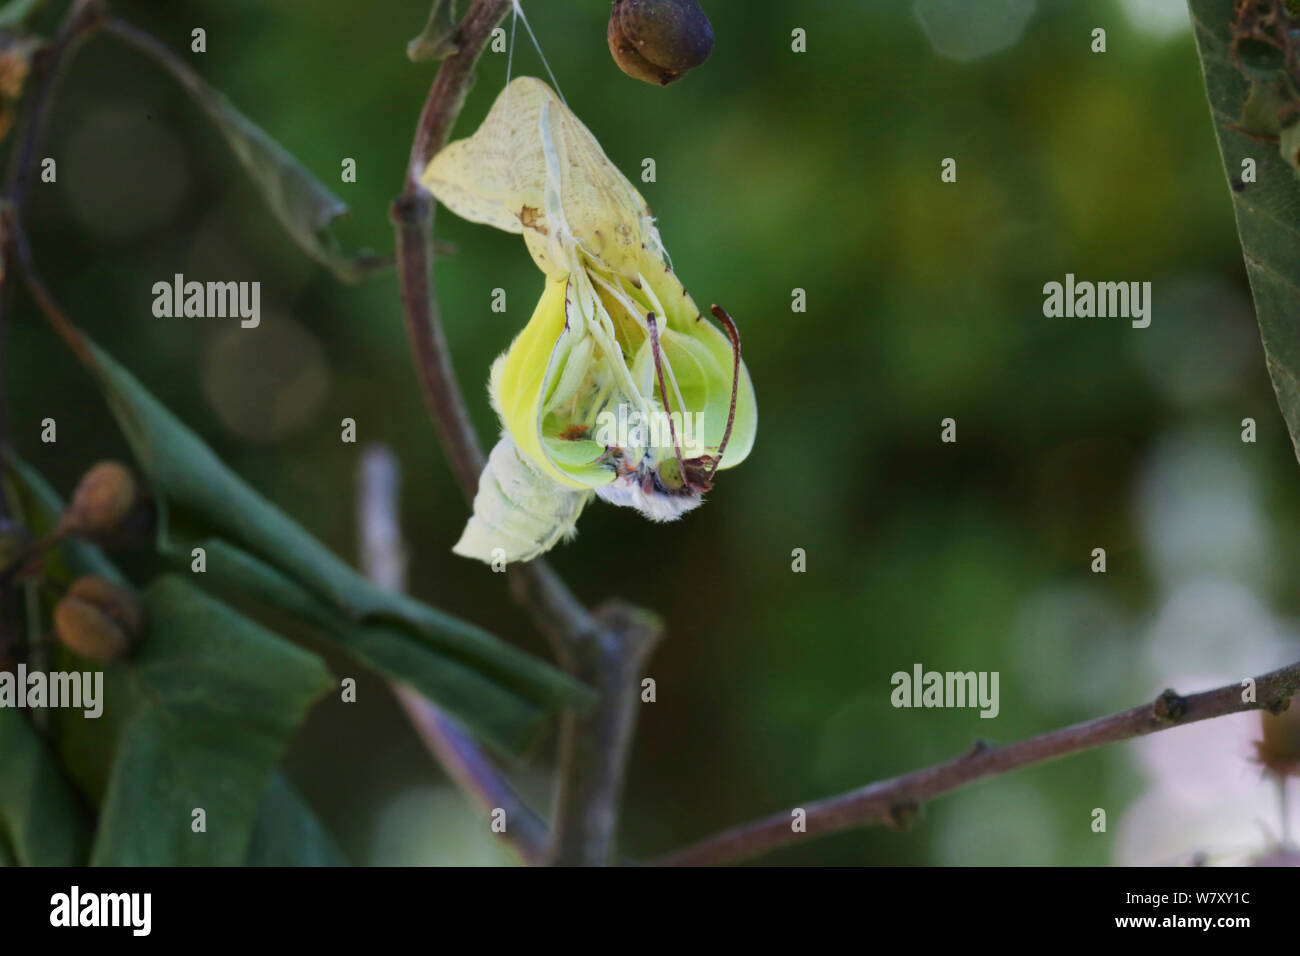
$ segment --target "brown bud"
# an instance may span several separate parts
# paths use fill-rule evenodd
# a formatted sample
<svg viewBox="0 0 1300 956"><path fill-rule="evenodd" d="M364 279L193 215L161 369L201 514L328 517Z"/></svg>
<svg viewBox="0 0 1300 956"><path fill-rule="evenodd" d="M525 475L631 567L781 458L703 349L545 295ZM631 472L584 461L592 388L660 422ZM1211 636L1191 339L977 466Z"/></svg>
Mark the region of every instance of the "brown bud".
<svg viewBox="0 0 1300 956"><path fill-rule="evenodd" d="M4 33L0 38L0 95L7 99L16 100L21 96L29 73L32 54L39 47L39 43L29 38L20 38Z"/></svg>
<svg viewBox="0 0 1300 956"><path fill-rule="evenodd" d="M696 0L614 0L607 32L608 45L615 62L627 75L657 85L668 85L707 59L713 46L712 26Z"/></svg>
<svg viewBox="0 0 1300 956"><path fill-rule="evenodd" d="M142 633L144 622L143 608L133 594L103 578L95 576L85 576L75 580L63 598L55 605L54 618L55 631L61 643L82 656L105 662L119 659L129 652Z"/></svg>
<svg viewBox="0 0 1300 956"><path fill-rule="evenodd" d="M1275 715L1261 710L1262 739L1256 743L1258 761L1271 772L1279 776L1300 776L1300 705L1293 701L1289 708Z"/></svg>
<svg viewBox="0 0 1300 956"><path fill-rule="evenodd" d="M0 141L7 136L16 115L16 105L22 94L30 69L32 55L40 47L40 41L30 37L21 37L5 32L0 32Z"/></svg>
<svg viewBox="0 0 1300 956"><path fill-rule="evenodd" d="M107 461L93 466L81 479L61 519L60 530L90 536L107 536L117 530L131 509L136 497L137 486L130 470L119 462Z"/></svg>

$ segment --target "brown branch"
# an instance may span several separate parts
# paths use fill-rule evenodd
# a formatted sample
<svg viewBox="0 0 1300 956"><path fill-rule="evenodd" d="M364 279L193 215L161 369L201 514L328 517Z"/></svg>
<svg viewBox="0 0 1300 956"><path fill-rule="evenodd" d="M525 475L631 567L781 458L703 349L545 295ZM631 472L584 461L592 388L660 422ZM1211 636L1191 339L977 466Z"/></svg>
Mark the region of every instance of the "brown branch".
<svg viewBox="0 0 1300 956"><path fill-rule="evenodd" d="M434 286L432 236L435 207L432 197L420 186L419 177L433 155L445 145L473 81L475 66L496 26L511 7L511 0L475 0L459 25L455 39L457 52L444 58L424 103L413 139L402 192L391 208L395 230L400 294L409 339L423 391L457 481L467 499L472 501L486 459L473 428L451 361L436 302Z"/></svg>
<svg viewBox="0 0 1300 956"><path fill-rule="evenodd" d="M62 68L78 41L102 22L103 12L102 0L77 0L66 13L53 39L35 51L32 57L30 77L25 85L25 103L15 133L4 184L4 196L8 209L7 216L20 223L25 214L32 181L35 175L35 158L53 104L55 91ZM0 454L10 445L7 384L7 342L12 293L5 268L0 263ZM4 492L0 487L0 519L9 515ZM0 228L0 244L8 251L11 246L9 234Z"/></svg>
<svg viewBox="0 0 1300 956"><path fill-rule="evenodd" d="M52 40L33 54L31 74L25 89L25 107L15 135L15 142L5 180L5 197L20 217L25 211L31 183L35 173L35 157L52 105L58 78L68 54L80 39L102 23L104 16L104 0L78 0L69 9Z"/></svg>
<svg viewBox="0 0 1300 956"><path fill-rule="evenodd" d="M545 563L539 560L511 567L510 582L514 599L527 609L551 643L563 667L596 685L601 697L590 716L566 719L562 730L560 784L554 859L567 864L601 864L608 862L616 818L616 807L635 715L637 672L661 632L658 623L644 612L632 612L620 605L595 618ZM454 37L456 52L443 59L427 97L416 128L401 195L393 202L391 213L396 235L399 288L406 328L422 390L457 481L467 501L472 502L485 459L455 375L437 307L434 283L432 239L435 203L418 181L429 160L446 144L472 82L475 66L492 32L511 7L511 0L473 0Z"/></svg>
<svg viewBox="0 0 1300 956"><path fill-rule="evenodd" d="M662 636L662 624L656 616L615 600L598 609L595 616L603 628L595 652L581 655L576 675L598 692L597 704L586 713L566 712L561 730L560 765L556 801L554 864L561 865L603 864L611 859L627 759L641 702L635 692L644 674L644 665Z"/></svg>
<svg viewBox="0 0 1300 956"><path fill-rule="evenodd" d="M35 174L35 159L52 105L60 71L79 41L102 20L102 0L77 0L68 9L53 39L33 53L30 76L25 86L26 99L15 133L4 184L4 214L0 221L0 341L0 459L8 455L10 443L8 400L8 329L12 307L12 284L8 281L10 261L16 248L14 236L26 212L31 182ZM20 641L16 634L17 610L8 606L18 600L19 591L6 585L0 587L0 658L5 648ZM10 509L4 488L0 486L0 520L8 520Z"/></svg>
<svg viewBox="0 0 1300 956"><path fill-rule="evenodd" d="M473 428L465 401L457 381L436 304L431 243L434 203L426 193L400 196L393 204L392 213L396 237L396 259L401 301L408 337L424 396L458 485L466 498L472 501L485 457Z"/></svg>
<svg viewBox="0 0 1300 956"><path fill-rule="evenodd" d="M504 809L507 825L502 837L529 866L546 862L550 840L546 823L531 810L498 769L479 749L470 736L458 723L408 685L392 681L390 687L422 741L455 783L484 810ZM363 569L372 582L390 591L406 591L406 557L400 529L400 470L395 457L387 447L375 445L367 449L360 466L357 518Z"/></svg>
<svg viewBox="0 0 1300 956"><path fill-rule="evenodd" d="M672 866L710 865L747 858L813 836L826 835L862 826L881 824L901 826L914 816L922 802L946 794L973 782L1109 744L1221 716L1260 709L1276 713L1286 709L1292 696L1300 692L1300 662L1255 678L1255 695L1251 702L1243 701L1243 684L1231 684L1183 698L1169 689L1151 704L1076 724L998 748L977 744L969 753L946 762L863 787L837 796L803 805L806 815L806 832L793 832L791 811L781 812L723 832L655 861L655 865Z"/></svg>

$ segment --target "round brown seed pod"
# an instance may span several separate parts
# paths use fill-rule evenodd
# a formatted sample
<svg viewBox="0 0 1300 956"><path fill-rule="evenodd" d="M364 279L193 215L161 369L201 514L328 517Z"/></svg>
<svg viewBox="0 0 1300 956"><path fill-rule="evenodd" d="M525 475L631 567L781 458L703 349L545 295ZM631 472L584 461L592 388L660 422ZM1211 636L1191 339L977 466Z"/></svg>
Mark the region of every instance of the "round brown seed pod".
<svg viewBox="0 0 1300 956"><path fill-rule="evenodd" d="M696 0L614 0L607 30L608 45L616 64L629 76L657 85L668 85L707 59L713 47L713 32L710 22Z"/></svg>
<svg viewBox="0 0 1300 956"><path fill-rule="evenodd" d="M101 577L85 575L75 581L55 607L53 616L57 638L68 648L86 657L105 662L119 659L127 654L143 631L144 613L139 601L128 591Z"/></svg>
<svg viewBox="0 0 1300 956"><path fill-rule="evenodd" d="M96 464L82 477L62 517L61 530L93 536L109 535L116 531L131 509L137 494L136 482L130 470L119 462L107 461Z"/></svg>

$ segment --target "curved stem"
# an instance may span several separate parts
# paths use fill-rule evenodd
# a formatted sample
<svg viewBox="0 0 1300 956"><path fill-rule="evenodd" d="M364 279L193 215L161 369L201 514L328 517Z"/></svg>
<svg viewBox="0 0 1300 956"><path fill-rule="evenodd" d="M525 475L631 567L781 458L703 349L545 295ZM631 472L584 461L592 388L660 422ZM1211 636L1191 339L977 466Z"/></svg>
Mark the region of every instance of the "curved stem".
<svg viewBox="0 0 1300 956"><path fill-rule="evenodd" d="M507 824L501 836L527 864L536 865L546 861L550 840L545 822L533 812L498 768L481 751L460 724L410 686L392 681L389 686L419 737L454 782L485 811L504 810ZM406 552L400 528L400 467L394 454L386 446L374 445L365 450L359 473L357 521L361 547L361 562L368 578L385 589L400 594L406 591Z"/></svg>
<svg viewBox="0 0 1300 956"><path fill-rule="evenodd" d="M552 853L556 862L601 865L609 860L616 820L616 807L635 717L636 671L663 630L651 615L621 609L594 616L542 560L510 567L512 597L526 608L566 669L596 686L600 699L589 715L567 717L562 728L559 796ZM475 66L492 33L512 5L511 0L473 0L453 37L456 51L442 60L417 123L401 195L393 203L391 214L396 233L399 288L407 332L424 396L462 494L472 503L485 459L453 368L436 301L432 241L435 203L419 183L420 173L448 139L472 82Z"/></svg>
<svg viewBox="0 0 1300 956"><path fill-rule="evenodd" d="M8 209L6 218L15 223L22 223L36 169L35 159L54 99L57 81L68 54L85 35L99 25L103 17L103 0L77 0L68 10L52 40L33 54L30 77L26 84L26 101L16 130L4 181L4 196ZM7 332L12 294L6 271L0 267L0 452L8 446L9 440L6 370L7 366ZM0 228L0 244L8 249L13 244L9 232ZM3 489L0 489L0 518L7 517L8 508Z"/></svg>

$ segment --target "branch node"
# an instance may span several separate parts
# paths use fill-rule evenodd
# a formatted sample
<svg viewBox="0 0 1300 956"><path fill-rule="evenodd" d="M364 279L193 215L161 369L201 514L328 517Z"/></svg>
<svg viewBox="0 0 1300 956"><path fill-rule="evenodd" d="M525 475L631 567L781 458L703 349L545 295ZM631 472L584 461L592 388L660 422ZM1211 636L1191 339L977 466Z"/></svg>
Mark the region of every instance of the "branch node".
<svg viewBox="0 0 1300 956"><path fill-rule="evenodd" d="M1289 709L1291 702L1291 697L1284 696L1284 697L1275 698L1261 705L1262 709L1266 711L1273 716L1277 716Z"/></svg>
<svg viewBox="0 0 1300 956"><path fill-rule="evenodd" d="M428 196L418 192L398 196L390 206L390 219L396 226L409 227L419 225L431 219L432 205Z"/></svg>
<svg viewBox="0 0 1300 956"><path fill-rule="evenodd" d="M1188 701L1170 687L1164 691L1156 700L1153 705L1153 712L1156 719L1162 723L1173 723L1185 716L1188 710Z"/></svg>
<svg viewBox="0 0 1300 956"><path fill-rule="evenodd" d="M906 832L921 818L921 806L917 801L909 800L892 803L889 809L889 826L897 831Z"/></svg>

